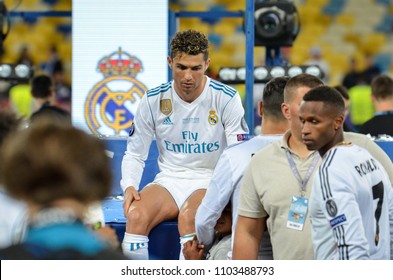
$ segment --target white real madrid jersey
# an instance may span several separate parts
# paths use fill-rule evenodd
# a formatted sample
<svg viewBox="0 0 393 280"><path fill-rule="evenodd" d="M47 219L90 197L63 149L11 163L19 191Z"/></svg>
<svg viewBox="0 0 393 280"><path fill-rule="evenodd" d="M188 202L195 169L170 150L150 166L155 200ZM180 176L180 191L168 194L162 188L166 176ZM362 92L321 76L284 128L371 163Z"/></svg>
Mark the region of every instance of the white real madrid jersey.
<svg viewBox="0 0 393 280"><path fill-rule="evenodd" d="M312 227L312 235L315 257L317 259L390 259L390 224L392 224L392 192L391 184L386 173L381 164L364 149L355 145L335 146L324 155L323 161L314 179L313 186L310 197L310 219Z"/></svg>
<svg viewBox="0 0 393 280"><path fill-rule="evenodd" d="M139 105L134 120L133 128L127 142L127 149L122 161L122 174L121 185L123 190L130 185L138 188L142 174L144 163L148 155L150 144L155 136L159 153L158 162L160 173L178 178L205 178L211 175L218 159L225 147L236 142L240 135L248 134L248 128L244 118L244 111L240 97L237 90L207 77L205 88L202 93L197 99L190 103L185 102L178 96L173 87L173 81L161 85L146 92Z"/></svg>

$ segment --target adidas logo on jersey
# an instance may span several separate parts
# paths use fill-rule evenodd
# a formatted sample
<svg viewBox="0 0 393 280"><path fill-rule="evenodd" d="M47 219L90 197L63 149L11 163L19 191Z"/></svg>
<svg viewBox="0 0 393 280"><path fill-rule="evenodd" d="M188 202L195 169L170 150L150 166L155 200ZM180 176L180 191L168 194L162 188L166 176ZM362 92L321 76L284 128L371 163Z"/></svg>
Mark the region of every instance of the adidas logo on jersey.
<svg viewBox="0 0 393 280"><path fill-rule="evenodd" d="M168 117L163 121L163 125L173 125L172 121L171 121L170 117Z"/></svg>

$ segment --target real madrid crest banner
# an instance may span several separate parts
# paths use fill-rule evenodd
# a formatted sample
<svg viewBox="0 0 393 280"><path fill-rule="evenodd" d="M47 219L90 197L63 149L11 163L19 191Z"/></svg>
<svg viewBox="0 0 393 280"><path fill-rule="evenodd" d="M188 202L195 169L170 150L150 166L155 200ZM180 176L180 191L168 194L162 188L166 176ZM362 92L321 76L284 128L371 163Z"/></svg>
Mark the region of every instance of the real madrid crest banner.
<svg viewBox="0 0 393 280"><path fill-rule="evenodd" d="M74 125L91 133L108 136L125 136L129 133L137 107L146 90L167 82L168 78L168 68L166 59L168 52L168 1L160 0L86 0L80 1L74 0L72 16L73 27L72 38L72 86L73 90L72 103L72 120Z"/></svg>

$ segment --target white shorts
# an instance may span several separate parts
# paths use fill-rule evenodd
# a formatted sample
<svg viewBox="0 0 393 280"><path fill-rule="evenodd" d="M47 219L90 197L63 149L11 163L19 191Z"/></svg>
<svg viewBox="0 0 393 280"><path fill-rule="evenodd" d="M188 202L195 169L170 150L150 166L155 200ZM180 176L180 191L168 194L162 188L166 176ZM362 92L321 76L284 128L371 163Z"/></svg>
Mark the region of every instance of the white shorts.
<svg viewBox="0 0 393 280"><path fill-rule="evenodd" d="M156 184L166 189L170 194L173 198L179 210L180 210L183 205L187 199L191 196L191 194L200 189L207 189L210 182L211 177L209 176L206 178L201 179L201 178L196 179L194 178L189 179L181 178L175 178L161 173L156 176L153 182L148 184L149 185Z"/></svg>

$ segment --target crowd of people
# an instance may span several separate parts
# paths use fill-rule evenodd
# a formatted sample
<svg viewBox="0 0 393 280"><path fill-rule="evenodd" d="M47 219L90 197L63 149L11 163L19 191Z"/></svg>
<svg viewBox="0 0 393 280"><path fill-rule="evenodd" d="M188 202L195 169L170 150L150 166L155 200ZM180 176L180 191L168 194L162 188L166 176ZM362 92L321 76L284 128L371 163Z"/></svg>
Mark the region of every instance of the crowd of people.
<svg viewBox="0 0 393 280"><path fill-rule="evenodd" d="M71 115L71 107L72 91L71 86L66 79L65 63L60 58L55 45L51 45L48 50L49 54L49 60L39 65L33 60L28 45L22 45L20 48L20 53L14 64L23 64L29 67L34 76L41 75L48 76L51 80L52 91L51 104L66 111ZM28 79L12 80L0 80L0 104L2 108L10 108L20 116L28 118L38 109L42 106L32 94L32 84Z"/></svg>
<svg viewBox="0 0 393 280"><path fill-rule="evenodd" d="M344 86L331 87L318 77L308 74L274 78L264 85L262 98L258 103L258 112L262 118L260 135L252 136L244 118L244 108L237 90L206 75L210 63L208 38L202 33L194 30L178 31L170 42L168 61L173 79L147 91L139 104L128 138L121 167L122 177L120 184L124 192L123 209L127 224L121 246L112 228L86 222L88 207L108 196L112 181L109 163L101 140L72 126L69 113L55 106L53 78L37 74L30 82L32 96L41 106L27 121L4 109L0 110L0 162L1 206L11 205L15 209L0 219L1 242L0 259L102 259L147 260L154 256L149 256L149 235L153 228L163 221L177 219L180 239L179 260L209 259L247 260L256 259L301 260L324 259L393 259L393 163L387 154L368 135L390 134L389 117L393 111L393 81L388 75L378 75L371 80L372 98L376 114L370 122L358 127L344 126L350 110L351 95ZM152 139L157 142L159 172L150 184L139 186Z"/></svg>

